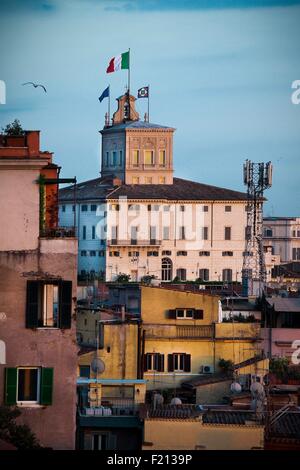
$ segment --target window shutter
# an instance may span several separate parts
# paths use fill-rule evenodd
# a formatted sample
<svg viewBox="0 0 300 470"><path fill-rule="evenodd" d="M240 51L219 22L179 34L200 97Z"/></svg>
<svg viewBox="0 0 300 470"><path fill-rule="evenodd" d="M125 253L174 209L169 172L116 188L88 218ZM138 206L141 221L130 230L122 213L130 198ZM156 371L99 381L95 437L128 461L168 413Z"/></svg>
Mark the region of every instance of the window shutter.
<svg viewBox="0 0 300 470"><path fill-rule="evenodd" d="M164 372L164 354L159 354L158 357L158 371L160 372Z"/></svg>
<svg viewBox="0 0 300 470"><path fill-rule="evenodd" d="M26 328L38 328L38 303L40 283L39 281L27 281L27 288L26 311Z"/></svg>
<svg viewBox="0 0 300 470"><path fill-rule="evenodd" d="M84 450L92 450L93 448L93 435L85 432L84 435L83 444L84 442Z"/></svg>
<svg viewBox="0 0 300 470"><path fill-rule="evenodd" d="M103 349L104 347L104 325L103 323L99 323L98 326L99 330L98 333L99 349Z"/></svg>
<svg viewBox="0 0 300 470"><path fill-rule="evenodd" d="M16 404L17 396L17 368L5 368L5 404L8 405L12 405Z"/></svg>
<svg viewBox="0 0 300 470"><path fill-rule="evenodd" d="M117 448L117 435L115 434L110 433L108 437L108 450L116 450Z"/></svg>
<svg viewBox="0 0 300 470"><path fill-rule="evenodd" d="M174 309L172 309L168 311L168 318L171 319L176 319L176 310Z"/></svg>
<svg viewBox="0 0 300 470"><path fill-rule="evenodd" d="M144 368L144 372L145 372L149 369L147 367L147 362L148 354L144 354L143 363Z"/></svg>
<svg viewBox="0 0 300 470"><path fill-rule="evenodd" d="M72 295L72 282L70 281L62 281L60 284L60 328L67 329L67 328L71 328L71 317Z"/></svg>
<svg viewBox="0 0 300 470"><path fill-rule="evenodd" d="M191 372L191 355L189 354L185 354L184 359L184 371L187 372Z"/></svg>
<svg viewBox="0 0 300 470"><path fill-rule="evenodd" d="M168 372L172 372L174 371L173 354L168 354Z"/></svg>
<svg viewBox="0 0 300 470"><path fill-rule="evenodd" d="M52 368L42 368L41 371L41 377L40 398L40 403L44 405L52 405L53 389L53 383L54 369Z"/></svg>
<svg viewBox="0 0 300 470"><path fill-rule="evenodd" d="M199 309L196 309L194 312L194 319L203 319L203 310Z"/></svg>

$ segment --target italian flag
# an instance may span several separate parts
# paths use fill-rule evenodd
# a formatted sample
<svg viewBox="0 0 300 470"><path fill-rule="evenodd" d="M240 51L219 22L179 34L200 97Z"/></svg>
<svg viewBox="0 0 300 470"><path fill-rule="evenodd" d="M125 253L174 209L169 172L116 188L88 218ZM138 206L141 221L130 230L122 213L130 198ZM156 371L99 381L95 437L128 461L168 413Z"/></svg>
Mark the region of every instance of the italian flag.
<svg viewBox="0 0 300 470"><path fill-rule="evenodd" d="M106 71L108 73L114 72L123 69L129 69L129 51L126 52L121 54L117 56L112 58L109 63L108 67Z"/></svg>

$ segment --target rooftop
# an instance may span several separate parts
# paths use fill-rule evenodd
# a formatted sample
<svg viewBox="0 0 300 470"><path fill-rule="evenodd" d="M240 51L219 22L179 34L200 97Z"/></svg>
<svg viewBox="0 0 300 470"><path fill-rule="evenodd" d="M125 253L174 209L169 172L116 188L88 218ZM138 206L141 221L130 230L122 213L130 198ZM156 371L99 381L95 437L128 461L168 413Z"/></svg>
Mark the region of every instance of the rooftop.
<svg viewBox="0 0 300 470"><path fill-rule="evenodd" d="M246 201L248 196L244 193L228 189L205 184L179 178L173 178L173 184L145 184L113 186L111 177L102 178L100 177L95 179L80 183L77 187L77 201L90 200L94 200L117 199L125 196L129 199L147 200L151 199L155 200L176 201L184 200L195 201ZM74 185L60 190L60 201L73 201L74 197L73 189Z"/></svg>
<svg viewBox="0 0 300 470"><path fill-rule="evenodd" d="M116 124L112 126L107 127L100 131L102 134L105 133L117 132L121 130L127 129L131 129L135 130L144 129L169 130L174 131L175 129L171 127L161 125L142 121L127 121L125 122L120 124Z"/></svg>
<svg viewBox="0 0 300 470"><path fill-rule="evenodd" d="M272 297L266 299L270 306L274 306L275 311L280 312L290 312L299 313L300 311L300 298L290 298L276 297Z"/></svg>

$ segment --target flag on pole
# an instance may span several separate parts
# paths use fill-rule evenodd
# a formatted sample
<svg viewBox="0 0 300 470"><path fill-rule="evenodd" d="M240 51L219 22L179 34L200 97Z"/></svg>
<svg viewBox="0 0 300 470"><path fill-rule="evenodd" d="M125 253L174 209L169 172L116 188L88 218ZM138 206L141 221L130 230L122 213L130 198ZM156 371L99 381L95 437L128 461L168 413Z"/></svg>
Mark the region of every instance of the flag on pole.
<svg viewBox="0 0 300 470"><path fill-rule="evenodd" d="M106 71L106 73L110 73L123 69L129 69L129 51L126 52L112 58L110 61Z"/></svg>
<svg viewBox="0 0 300 470"><path fill-rule="evenodd" d="M109 85L103 92L99 98L100 103L102 102L104 98L109 97Z"/></svg>
<svg viewBox="0 0 300 470"><path fill-rule="evenodd" d="M141 88L138 90L138 98L148 98L149 96L149 88L150 87L146 86Z"/></svg>

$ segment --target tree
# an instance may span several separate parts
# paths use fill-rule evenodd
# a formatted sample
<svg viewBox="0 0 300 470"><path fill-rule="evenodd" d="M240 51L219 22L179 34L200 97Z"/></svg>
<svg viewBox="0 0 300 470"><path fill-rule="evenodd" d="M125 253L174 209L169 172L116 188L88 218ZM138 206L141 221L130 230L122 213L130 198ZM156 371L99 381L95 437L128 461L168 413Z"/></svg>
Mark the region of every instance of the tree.
<svg viewBox="0 0 300 470"><path fill-rule="evenodd" d="M5 135L12 136L20 136L24 135L24 131L19 120L17 119L15 119L12 123L8 124L7 124L5 128L2 127L2 131Z"/></svg>
<svg viewBox="0 0 300 470"><path fill-rule="evenodd" d="M226 374L233 371L234 370L234 366L233 361L229 360L225 360L224 358L221 358L219 361L218 365L222 372L226 373Z"/></svg>
<svg viewBox="0 0 300 470"><path fill-rule="evenodd" d="M130 278L131 276L124 273L120 273L117 277L115 282L122 283L126 283L130 282Z"/></svg>
<svg viewBox="0 0 300 470"><path fill-rule="evenodd" d="M36 449L40 449L41 447L35 435L26 424L20 425L16 424L16 419L21 415L21 411L17 408L14 408L5 406L0 406L0 439L1 439L14 445L19 450Z"/></svg>

